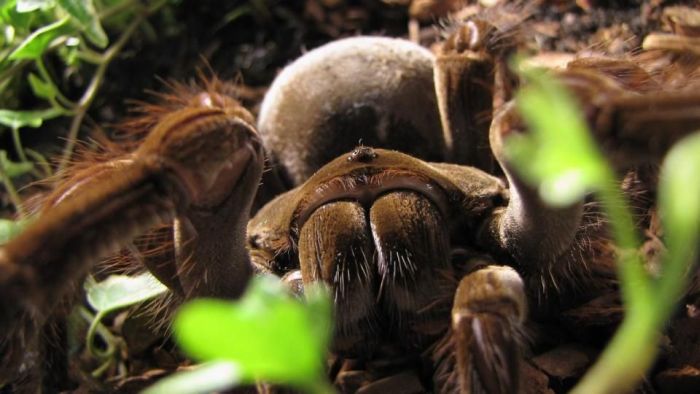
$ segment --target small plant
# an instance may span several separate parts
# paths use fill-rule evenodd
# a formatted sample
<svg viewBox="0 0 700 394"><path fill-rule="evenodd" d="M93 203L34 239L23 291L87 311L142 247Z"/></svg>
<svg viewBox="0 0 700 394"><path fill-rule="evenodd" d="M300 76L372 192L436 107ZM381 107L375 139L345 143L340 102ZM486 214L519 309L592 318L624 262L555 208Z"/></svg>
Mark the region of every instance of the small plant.
<svg viewBox="0 0 700 394"><path fill-rule="evenodd" d="M310 393L333 393L332 388L326 378L324 361L331 334L331 304L329 298L321 288L307 288L304 302L292 297L277 278L267 277L257 277L251 283L244 297L237 302L208 299L194 300L183 306L174 320L174 337L182 349L195 360L206 363L193 370L176 374L159 382L147 390L147 394L174 393L194 393L227 389L236 385L263 382L288 386Z"/></svg>
<svg viewBox="0 0 700 394"><path fill-rule="evenodd" d="M102 364L92 373L93 377L98 377L113 364L118 356L118 341L105 326L101 324L102 319L112 312L150 300L168 291L167 287L161 283L154 277L147 272L136 276L112 275L101 282L96 282L91 276L87 279L84 286L87 300L89 304L95 311L94 315L85 308L79 307L81 315L90 322L86 337L87 348L92 356L100 360ZM95 335L99 335L107 346L105 350L98 349L95 345Z"/></svg>
<svg viewBox="0 0 700 394"><path fill-rule="evenodd" d="M57 169L63 169L70 161L82 123L102 84L108 67L148 16L161 8L168 0L8 0L0 2L0 25L2 29L0 37L0 134L7 131L11 133L18 162L9 161L6 150L0 150L0 178L19 217L27 216L12 179L34 171L34 178L43 178L52 174L53 170L43 155L22 145L20 132L25 128L39 128L47 120L59 117L67 117L71 119L65 145ZM63 93L57 76L75 72L87 75L85 88L81 96L74 100ZM37 108L19 108L18 95L27 86L38 100ZM0 232L8 232L13 223L2 222ZM116 35L111 40L103 26L108 26ZM48 59L59 61L49 63Z"/></svg>
<svg viewBox="0 0 700 394"><path fill-rule="evenodd" d="M686 288L687 276L696 255L700 223L700 181L696 175L700 169L700 134L695 134L678 143L667 156L662 169L659 191L659 204L668 250L663 259L662 272L656 277L647 272L638 253L640 243L635 232L632 216L625 200L618 189L615 174L596 146L577 107L566 91L551 78L536 70L525 70L523 74L528 84L518 93L517 101L519 109L530 128L528 136L516 135L507 140L507 151L518 164L522 174L538 187L542 198L552 205L565 206L582 199L587 192L595 192L609 218L612 232L618 248L618 269L626 316L614 337L597 362L572 392L577 393L613 393L629 391L642 379L657 355L660 334Z"/></svg>

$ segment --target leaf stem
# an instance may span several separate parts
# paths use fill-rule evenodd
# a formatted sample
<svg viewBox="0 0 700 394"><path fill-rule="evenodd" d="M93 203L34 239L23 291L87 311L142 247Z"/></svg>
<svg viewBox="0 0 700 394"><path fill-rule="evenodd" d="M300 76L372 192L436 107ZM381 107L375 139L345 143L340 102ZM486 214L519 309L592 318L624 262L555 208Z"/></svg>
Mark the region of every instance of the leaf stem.
<svg viewBox="0 0 700 394"><path fill-rule="evenodd" d="M101 359L110 358L114 353L116 349L115 339L106 327L101 322L108 312L104 311L99 311L92 319L86 335L86 344L89 352L94 356ZM95 334L99 334L104 340L108 347L103 351L95 347Z"/></svg>
<svg viewBox="0 0 700 394"><path fill-rule="evenodd" d="M659 333L656 329L656 322L651 315L633 316L628 313L615 335L598 360L579 383L571 392L572 394L617 393L624 393L633 390L635 386L643 377L655 358L657 352Z"/></svg>
<svg viewBox="0 0 700 394"><path fill-rule="evenodd" d="M68 165L74 149L82 122L91 104L95 98L98 90L102 83L108 66L128 41L138 26L145 18L147 14L143 13L137 16L124 31L117 41L102 54L102 61L98 66L88 87L79 101L69 130L66 143L59 164L58 170L61 171Z"/></svg>
<svg viewBox="0 0 700 394"><path fill-rule="evenodd" d="M24 150L21 141L18 128L14 126L11 130L14 147L17 154L20 160L24 162L28 161Z"/></svg>
<svg viewBox="0 0 700 394"><path fill-rule="evenodd" d="M598 192L599 198L609 219L612 233L618 247L618 273L623 300L626 312L623 322L598 360L573 390L572 394L607 393L617 393L630 391L644 375L651 365L657 353L659 318L650 308L654 303L651 277L646 271L637 253L640 243L634 229L634 223L626 202L615 183L615 177L609 167L605 166L605 175Z"/></svg>
<svg viewBox="0 0 700 394"><path fill-rule="evenodd" d="M613 187L612 181L600 188L599 194L611 223L611 227L617 244L621 249L618 254L620 283L626 311L625 318L611 341L595 364L571 392L575 394L631 392L652 365L657 355L660 336L664 326L675 310L675 305L686 289L686 276L695 255L698 235L698 217L692 207L681 215L689 225L686 232L680 229L683 225L670 219L670 200L676 198L669 195L668 181L663 177L659 190L660 210L666 235L668 250L663 259L663 271L658 281L646 271L638 254L639 243L630 211L618 188ZM700 147L700 138L694 147L690 147L689 142L682 142L668 154L673 155L679 149L688 149L687 156L696 157ZM677 166L699 166L684 157ZM613 180L612 171L607 167L607 180ZM663 166L667 173L670 168L668 157Z"/></svg>
<svg viewBox="0 0 700 394"><path fill-rule="evenodd" d="M85 44L81 44L80 49L77 53L77 57L80 59L92 64L99 65L102 61L102 54L91 49Z"/></svg>
<svg viewBox="0 0 700 394"><path fill-rule="evenodd" d="M14 206L20 219L26 217L26 212L22 204L22 201L18 193L4 167L0 161L0 178L8 194L8 197Z"/></svg>
<svg viewBox="0 0 700 394"><path fill-rule="evenodd" d="M25 153L37 164L41 167L44 173L41 177L45 178L50 176L53 174L51 166L47 159L42 155L38 152L28 148L26 148Z"/></svg>
<svg viewBox="0 0 700 394"><path fill-rule="evenodd" d="M626 200L621 194L613 173L606 164L604 179L597 193L603 205L606 214L609 219L610 225L618 250L618 273L620 277L620 285L625 306L633 311L639 308L645 308L653 304L652 279L646 270L638 254L638 250L641 244L635 230L635 225Z"/></svg>
<svg viewBox="0 0 700 394"><path fill-rule="evenodd" d="M22 70L27 64L31 63L31 60L27 59L22 59L20 60L15 60L13 64L1 72L0 73L0 83L14 76L18 72ZM46 48L45 52L49 52L63 45L66 41L68 37L60 37L55 40Z"/></svg>
<svg viewBox="0 0 700 394"><path fill-rule="evenodd" d="M43 59L40 55L35 61L36 66L39 73L46 82L51 84L54 88L55 93L56 91L56 99L50 99L50 103L54 106L62 109L66 109L70 110L76 107L76 103L75 103L63 95L58 86L54 82L44 63Z"/></svg>
<svg viewBox="0 0 700 394"><path fill-rule="evenodd" d="M109 18L122 12L127 10L136 4L138 0L127 0L118 3L114 5L109 8L104 9L98 16L100 20L104 20Z"/></svg>

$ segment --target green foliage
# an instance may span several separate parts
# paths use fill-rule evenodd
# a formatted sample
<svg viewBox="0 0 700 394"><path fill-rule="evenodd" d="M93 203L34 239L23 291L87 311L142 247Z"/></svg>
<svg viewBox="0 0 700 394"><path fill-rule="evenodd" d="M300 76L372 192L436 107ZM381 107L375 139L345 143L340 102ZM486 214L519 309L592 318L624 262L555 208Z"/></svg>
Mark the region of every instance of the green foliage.
<svg viewBox="0 0 700 394"><path fill-rule="evenodd" d="M654 291L662 303L673 304L682 296L685 289L684 282L680 279L685 277L690 268L689 264L697 260L698 246L700 239L700 180L697 175L700 170L700 133L696 133L678 142L667 156L664 162L660 178L659 197L659 204L662 221L665 232L665 239L668 252L664 258L663 276L657 281ZM664 308L663 304L658 306L658 313L666 317L670 316L673 308Z"/></svg>
<svg viewBox="0 0 700 394"><path fill-rule="evenodd" d="M577 108L568 94L555 80L536 70L527 70L523 73L527 83L517 96L518 108L530 128L528 134L507 140L506 150L524 177L538 187L543 200L556 205L567 205L579 200L588 192L595 192L603 205L618 247L618 269L626 311L624 321L616 334L597 362L573 391L577 393L607 393L629 391L640 381L656 356L661 332L686 286L687 274L696 255L700 225L700 180L695 176L700 170L700 135L689 137L673 148L664 164L659 189L660 213L663 221L668 251L663 258L662 273L655 278L646 271L637 252L640 244L637 239L630 211L616 184L614 173L594 144Z"/></svg>
<svg viewBox="0 0 700 394"><path fill-rule="evenodd" d="M137 276L113 275L101 282L87 282L85 286L87 300L91 307L99 313L104 314L139 303L146 301L164 293L169 289L165 286L149 273L143 273Z"/></svg>
<svg viewBox="0 0 700 394"><path fill-rule="evenodd" d="M19 162L21 163L14 162L8 159L6 151L0 149L0 168L2 169L0 172L0 180L8 179L20 176L32 170L33 168L33 164L29 162Z"/></svg>
<svg viewBox="0 0 700 394"><path fill-rule="evenodd" d="M0 219L0 245L7 243L10 240L20 233L24 228L28 222L26 220L16 221L5 219Z"/></svg>
<svg viewBox="0 0 700 394"><path fill-rule="evenodd" d="M40 57L52 41L64 34L68 33L72 30L69 25L69 18L64 18L51 24L42 27L36 30L15 48L9 55L9 60L26 59L36 59Z"/></svg>
<svg viewBox="0 0 700 394"><path fill-rule="evenodd" d="M46 81L42 79L35 74L31 72L28 77L28 81L33 92L37 97L42 98L47 100L51 100L55 99L58 92L56 88L50 81Z"/></svg>
<svg viewBox="0 0 700 394"><path fill-rule="evenodd" d="M240 371L238 364L230 361L214 361L201 364L190 370L186 371L180 372L162 380L142 392L142 394L173 394L206 393L224 391L236 385L241 384Z"/></svg>
<svg viewBox="0 0 700 394"><path fill-rule="evenodd" d="M12 182L12 178L18 177L32 170L34 165L30 162L24 161L19 163L11 161L7 156L7 152L3 150L0 150L0 181L4 186L7 192L10 201L16 206L21 220L25 215L19 196Z"/></svg>
<svg viewBox="0 0 700 394"><path fill-rule="evenodd" d="M87 348L93 356L103 360L103 364L93 372L93 376L97 377L113 363L116 362L116 358L120 356L117 351L119 341L101 324L101 320L112 312L150 300L168 291L166 287L148 272L135 276L113 275L101 282L97 282L90 278L85 282L85 290L88 303L97 312L94 316L85 311L91 321L86 338ZM103 351L95 348L95 335L100 335L107 348Z"/></svg>
<svg viewBox="0 0 700 394"><path fill-rule="evenodd" d="M92 0L56 0L62 9L78 22L78 24L85 35L91 42L100 48L105 48L108 43L108 38L100 23L99 17L96 11Z"/></svg>
<svg viewBox="0 0 700 394"><path fill-rule="evenodd" d="M694 134L678 143L666 158L660 179L659 198L660 209L664 213L663 220L666 231L667 244L670 250L683 252L678 254L692 256L688 247L697 244L697 240L700 223L700 180L697 175L700 168L700 134Z"/></svg>
<svg viewBox="0 0 700 394"><path fill-rule="evenodd" d="M509 139L507 145L508 153L517 163L526 163L521 167L523 176L528 180L539 184L541 197L549 204L557 206L566 206L580 200L586 192L601 184L606 176L604 162L588 131L581 113L566 92L546 78L541 77L536 70L523 71L529 83L518 93L518 105L525 120L536 131L528 136L516 135Z"/></svg>
<svg viewBox="0 0 700 394"><path fill-rule="evenodd" d="M329 342L331 329L331 306L328 296L320 289L307 289L305 304L289 295L278 279L270 277L260 277L253 280L244 297L236 303L210 299L195 300L182 307L174 321L174 337L183 350L196 360L206 362L233 362L237 366L229 376L229 386L234 383L250 384L260 381L287 385L311 392L329 392L324 371L324 357ZM189 379L177 374L150 389L149 393L173 393L172 388L179 387L178 393L202 392L197 383L203 378L199 375L211 373L210 367L188 372ZM177 379L179 385L174 385L170 379Z"/></svg>
<svg viewBox="0 0 700 394"><path fill-rule="evenodd" d="M32 165L20 139L22 128L40 128L46 120L64 116L72 118L70 129L59 167L64 167L70 160L79 130L85 115L96 96L103 81L106 69L147 16L160 9L168 0L3 0L0 4L0 80L0 134L4 127L11 129L15 151L22 164ZM62 64L85 76L86 83L84 93L77 100L66 97L61 90L62 81L55 81L53 76L66 74L65 70L51 69L43 62L49 57L56 57L62 60ZM33 108L18 108L18 93L27 85L41 103ZM22 216L21 202L10 179L6 176L3 182L12 195L11 200ZM115 39L109 47L110 41L103 27L106 23L114 33ZM41 156L33 152L32 158L47 163ZM93 63L91 67L83 67L83 62Z"/></svg>
<svg viewBox="0 0 700 394"><path fill-rule="evenodd" d="M44 110L24 111L0 110L0 124L7 126L13 129L18 129L24 127L38 128L42 125L44 120L54 118L63 114L63 110L59 108L49 108Z"/></svg>

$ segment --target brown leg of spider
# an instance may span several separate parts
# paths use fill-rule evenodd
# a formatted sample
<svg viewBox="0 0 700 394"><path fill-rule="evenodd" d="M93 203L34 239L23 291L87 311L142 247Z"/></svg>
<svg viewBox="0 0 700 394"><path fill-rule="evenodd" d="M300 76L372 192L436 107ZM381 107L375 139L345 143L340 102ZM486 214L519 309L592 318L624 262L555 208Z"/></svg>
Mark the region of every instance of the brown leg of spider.
<svg viewBox="0 0 700 394"><path fill-rule="evenodd" d="M5 330L12 325L14 314L23 309L40 316L48 312L73 281L85 273L90 263L115 250L139 233L160 222L169 220L177 209L187 203L188 196L176 179L157 167L158 163L134 162L126 172L122 167L119 171L114 171L108 179L101 178L94 184L85 184L86 188L80 198L71 199L48 210L22 233L0 250L0 288L3 292L0 323Z"/></svg>
<svg viewBox="0 0 700 394"><path fill-rule="evenodd" d="M493 160L488 141L488 128L492 111L493 74L494 60L483 48L484 35L489 35L490 25L470 21L467 25L459 28L444 44L435 61L434 79L446 149L445 160L450 162L475 166L485 171L493 171Z"/></svg>
<svg viewBox="0 0 700 394"><path fill-rule="evenodd" d="M179 282L186 298L209 296L210 297L237 298L242 294L252 274L252 266L245 246L246 228L255 195L263 169L263 154L260 144L249 144L250 149L241 152L242 172L230 194L224 200L213 207L199 206L190 207L187 211L177 217L174 224L175 254Z"/></svg>
<svg viewBox="0 0 700 394"><path fill-rule="evenodd" d="M461 392L475 394L483 393L498 394L517 393L519 383L519 365L521 361L521 348L520 335L526 315L526 300L523 281L513 268L502 266L488 266L466 276L461 280L456 292L452 312L452 328L455 341L457 363L456 367Z"/></svg>
<svg viewBox="0 0 700 394"><path fill-rule="evenodd" d="M675 143L685 136L700 129L700 95L696 92L660 92L640 96L622 97L611 101L608 106L602 110L593 131L605 151L611 152L614 164L628 166L650 163L660 163L665 155Z"/></svg>
<svg viewBox="0 0 700 394"><path fill-rule="evenodd" d="M14 380L14 372L25 352L36 345L39 331L55 306L87 271L91 264L107 254L116 250L139 233L160 222L169 220L178 208L187 203L187 194L177 180L158 164L146 160L113 170L109 177L99 177L84 182L81 187L86 187L79 197L68 199L47 210L21 234L0 249L0 330L3 334L0 343L2 357L0 368L0 382Z"/></svg>
<svg viewBox="0 0 700 394"><path fill-rule="evenodd" d="M21 234L0 249L0 376L0 384L15 379L13 375L27 346L34 346L38 340L38 332L57 304L98 259L119 249L137 235L159 223L169 223L176 214L182 214L192 207L200 209L219 206L228 199L241 198L240 220L235 221L233 238L237 237L242 251L244 242L243 236L254 189L259 179L262 159L250 116L234 102L224 100L220 107L209 105L186 107L163 116L140 147L133 153L79 173L74 184L61 190L62 195L48 200L53 205L43 211L39 218ZM242 264L241 276L233 281L240 290L251 275L246 254L244 261L229 261L235 268ZM234 269L225 273L240 273Z"/></svg>
<svg viewBox="0 0 700 394"><path fill-rule="evenodd" d="M645 71L636 65L624 60L590 59L570 63L567 69L554 74L577 97L584 113L588 115L589 126L593 135L613 164L619 168L626 169L642 164L658 164L674 143L690 133L694 132L700 128L700 95L695 89L689 88L685 90L666 90Z"/></svg>

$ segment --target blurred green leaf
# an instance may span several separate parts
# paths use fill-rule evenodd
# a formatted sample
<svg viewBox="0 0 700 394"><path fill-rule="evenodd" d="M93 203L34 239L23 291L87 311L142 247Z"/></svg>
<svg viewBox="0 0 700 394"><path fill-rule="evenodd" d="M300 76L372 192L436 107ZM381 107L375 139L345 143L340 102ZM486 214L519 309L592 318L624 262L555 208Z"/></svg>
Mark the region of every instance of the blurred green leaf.
<svg viewBox="0 0 700 394"><path fill-rule="evenodd" d="M544 201L555 206L566 206L580 200L586 192L597 188L606 179L605 165L589 133L585 122L577 106L566 90L540 70L529 69L522 72L527 83L518 93L516 97L519 111L530 127L530 132L525 135L515 135L508 138L505 143L506 152L517 165L523 176L529 181L540 185L540 194Z"/></svg>
<svg viewBox="0 0 700 394"><path fill-rule="evenodd" d="M28 220L22 220L16 221L5 219L0 219L0 245L5 244L21 232L28 223Z"/></svg>
<svg viewBox="0 0 700 394"><path fill-rule="evenodd" d="M101 48L105 48L108 43L108 38L100 23L99 17L96 11L92 0L56 0L61 8L78 21L84 31L86 36L92 43Z"/></svg>
<svg viewBox="0 0 700 394"><path fill-rule="evenodd" d="M56 3L52 0L16 0L16 11L19 13L23 13L30 12L41 9L47 9L53 7Z"/></svg>
<svg viewBox="0 0 700 394"><path fill-rule="evenodd" d="M28 79L30 86L34 94L38 97L43 98L48 100L52 100L56 97L57 91L55 86L50 82L45 81L33 73L29 73Z"/></svg>
<svg viewBox="0 0 700 394"><path fill-rule="evenodd" d="M667 242L670 250L678 248L685 249L696 245L693 241L697 236L700 224L700 178L698 174L700 170L700 133L696 133L676 144L667 156L664 163L659 188L659 203L665 225Z"/></svg>
<svg viewBox="0 0 700 394"><path fill-rule="evenodd" d="M5 45L5 43L10 43L14 41L15 35L15 30L13 26L9 25L6 25L2 31L3 35L3 39L4 41L3 45Z"/></svg>
<svg viewBox="0 0 700 394"><path fill-rule="evenodd" d="M168 290L166 286L161 283L149 273L146 272L137 276L116 275L112 275L102 282L86 281L85 287L87 299L92 308L99 312L108 312L139 303L153 298L164 293Z"/></svg>
<svg viewBox="0 0 700 394"><path fill-rule="evenodd" d="M27 126L36 128L41 126L44 120L54 118L63 115L64 111L59 108L49 108L44 110L26 111L17 111L0 109L0 124L4 125L11 128L19 128Z"/></svg>
<svg viewBox="0 0 700 394"><path fill-rule="evenodd" d="M203 393L224 391L240 382L240 370L237 364L229 361L218 361L200 365L192 370L180 372L160 380L154 385L143 391L142 394L180 394Z"/></svg>
<svg viewBox="0 0 700 394"><path fill-rule="evenodd" d="M210 299L195 300L182 307L174 322L175 337L179 345L189 354L200 361L215 360L229 360L240 364L242 381L251 383L257 380L290 384L300 386L308 386L324 375L322 359L327 347L328 333L318 335L319 329L330 327L330 314L316 315L320 307L308 308L301 301L291 298L277 279L263 277L253 280L244 298L235 303Z"/></svg>
<svg viewBox="0 0 700 394"><path fill-rule="evenodd" d="M0 19L8 25L21 30L28 30L32 19L32 14L28 13L23 13L17 12L16 3L14 0L10 0L0 4Z"/></svg>
<svg viewBox="0 0 700 394"><path fill-rule="evenodd" d="M16 0L0 0L0 11L4 12L10 9L12 9L16 7Z"/></svg>
<svg viewBox="0 0 700 394"><path fill-rule="evenodd" d="M30 162L12 162L7 156L7 152L3 150L0 150L0 168L3 170L0 172L10 178L13 178L24 174L30 172L33 168L33 164ZM1 180L2 175L0 175Z"/></svg>
<svg viewBox="0 0 700 394"><path fill-rule="evenodd" d="M37 59L54 39L73 30L70 26L68 18L64 18L51 24L43 27L37 30L30 35L10 54L9 58L14 60L17 59Z"/></svg>
<svg viewBox="0 0 700 394"><path fill-rule="evenodd" d="M696 133L678 142L670 151L663 164L659 182L659 209L663 224L667 252L665 256L661 280L660 297L667 298L669 303L673 302L682 294L683 284L692 264L697 257L697 252L700 235L700 179L697 175L700 171L700 133Z"/></svg>
<svg viewBox="0 0 700 394"><path fill-rule="evenodd" d="M16 8L16 0L0 0L0 17L3 21L8 22L12 13L17 13Z"/></svg>
<svg viewBox="0 0 700 394"><path fill-rule="evenodd" d="M332 304L327 290L323 284L318 283L313 285L305 287L305 302L308 312L309 317L312 321L311 325L313 331L311 335L317 338L320 343L325 344L329 344L331 339L330 335L333 329L332 324L332 319L328 318L333 314Z"/></svg>
<svg viewBox="0 0 700 394"><path fill-rule="evenodd" d="M71 67L77 67L80 63L80 45L66 45L58 49L58 54L61 59L66 66ZM78 38L72 37L67 40L67 44L76 41L80 42Z"/></svg>

